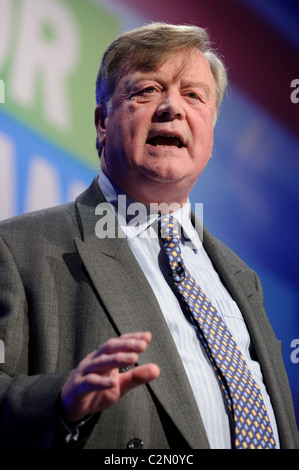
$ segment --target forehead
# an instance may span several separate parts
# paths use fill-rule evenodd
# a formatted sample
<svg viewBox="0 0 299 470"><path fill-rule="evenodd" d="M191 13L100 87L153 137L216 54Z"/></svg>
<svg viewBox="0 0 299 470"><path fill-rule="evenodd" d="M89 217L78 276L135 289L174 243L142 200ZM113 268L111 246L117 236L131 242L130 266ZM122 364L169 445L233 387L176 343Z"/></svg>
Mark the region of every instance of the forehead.
<svg viewBox="0 0 299 470"><path fill-rule="evenodd" d="M143 79L156 79L168 81L174 81L178 80L183 81L205 81L210 87L214 88L214 79L208 62L203 53L197 49L193 49L188 51L171 52L164 60L154 67L143 67L142 64L137 67L127 63L126 67L123 70L118 79L118 85L125 85Z"/></svg>

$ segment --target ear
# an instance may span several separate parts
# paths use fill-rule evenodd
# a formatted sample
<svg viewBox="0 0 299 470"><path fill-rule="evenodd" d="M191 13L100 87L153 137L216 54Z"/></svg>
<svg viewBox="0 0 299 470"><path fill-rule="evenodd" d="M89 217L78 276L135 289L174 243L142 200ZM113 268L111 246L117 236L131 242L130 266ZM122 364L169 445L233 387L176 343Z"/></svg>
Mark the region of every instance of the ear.
<svg viewBox="0 0 299 470"><path fill-rule="evenodd" d="M96 130L97 132L97 137L98 141L101 145L105 145L106 135L106 122L105 124L106 118L106 114L103 105L98 105L95 109L94 117Z"/></svg>

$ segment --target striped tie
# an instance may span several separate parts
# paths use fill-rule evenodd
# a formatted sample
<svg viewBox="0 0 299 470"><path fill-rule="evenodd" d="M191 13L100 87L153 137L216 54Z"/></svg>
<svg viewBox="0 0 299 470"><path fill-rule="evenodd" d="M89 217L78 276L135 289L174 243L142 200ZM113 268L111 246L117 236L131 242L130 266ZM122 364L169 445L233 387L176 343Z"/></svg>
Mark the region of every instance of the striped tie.
<svg viewBox="0 0 299 470"><path fill-rule="evenodd" d="M187 309L191 314L200 338L220 382L228 403L229 409L233 416L235 433L234 440L236 449L258 448L263 449L275 449L275 442L267 413L260 390L253 377L232 335L219 314L184 265L180 247L179 224L172 216L159 217L161 237L165 250L168 256L172 277L175 285L181 295Z"/></svg>

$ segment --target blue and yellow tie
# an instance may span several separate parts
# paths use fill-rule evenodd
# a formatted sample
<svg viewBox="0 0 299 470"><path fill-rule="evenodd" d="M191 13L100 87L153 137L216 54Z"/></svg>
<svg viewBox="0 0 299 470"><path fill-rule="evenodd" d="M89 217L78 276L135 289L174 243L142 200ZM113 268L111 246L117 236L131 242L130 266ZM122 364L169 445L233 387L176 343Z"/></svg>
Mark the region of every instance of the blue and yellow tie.
<svg viewBox="0 0 299 470"><path fill-rule="evenodd" d="M193 318L201 341L215 370L227 400L229 409L233 416L235 431L234 441L236 449L267 449L275 449L275 442L267 413L260 390L253 377L232 335L219 314L184 265L180 245L179 223L171 216L166 216L159 219L161 238L169 260L173 281Z"/></svg>

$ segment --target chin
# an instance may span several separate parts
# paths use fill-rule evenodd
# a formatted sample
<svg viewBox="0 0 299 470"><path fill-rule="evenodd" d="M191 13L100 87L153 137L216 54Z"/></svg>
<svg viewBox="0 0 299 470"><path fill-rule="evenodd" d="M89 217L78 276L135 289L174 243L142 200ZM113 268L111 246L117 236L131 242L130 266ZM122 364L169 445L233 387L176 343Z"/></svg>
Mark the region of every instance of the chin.
<svg viewBox="0 0 299 470"><path fill-rule="evenodd" d="M178 175L177 173L166 173L148 172L143 174L145 178L144 182L145 182L149 190L152 189L156 192L161 196L164 194L166 196L172 194L179 194L182 192L186 193L187 198L196 180L193 175L189 175L185 174Z"/></svg>
<svg viewBox="0 0 299 470"><path fill-rule="evenodd" d="M162 171L158 171L155 169L143 169L142 173L145 178L150 182L150 181L158 183L168 184L172 183L176 183L180 182L182 178L176 173L178 172Z"/></svg>
<svg viewBox="0 0 299 470"><path fill-rule="evenodd" d="M186 171L186 167L184 168L179 168L183 165L178 165L178 162L171 162L163 161L154 165L145 165L140 168L141 173L146 177L160 183L174 183L179 182L183 179L189 177L189 172Z"/></svg>

